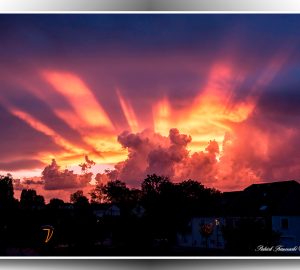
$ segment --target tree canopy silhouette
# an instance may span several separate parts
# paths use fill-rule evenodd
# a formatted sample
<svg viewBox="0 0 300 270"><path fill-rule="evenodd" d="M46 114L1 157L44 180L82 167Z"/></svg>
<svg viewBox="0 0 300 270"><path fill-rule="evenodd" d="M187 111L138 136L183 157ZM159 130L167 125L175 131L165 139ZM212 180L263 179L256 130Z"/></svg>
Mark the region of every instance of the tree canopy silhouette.
<svg viewBox="0 0 300 270"><path fill-rule="evenodd" d="M70 202L72 203L76 203L80 198L84 196L83 193L83 191L81 190L79 190L74 193L70 195Z"/></svg>
<svg viewBox="0 0 300 270"><path fill-rule="evenodd" d="M81 190L79 190L74 193L70 195L70 200L74 205L76 208L81 209L88 208L89 206L89 202L87 197L83 195L83 191Z"/></svg>
<svg viewBox="0 0 300 270"><path fill-rule="evenodd" d="M158 176L155 174L151 174L153 175L147 175L147 179L146 177L143 182L141 187L143 193L148 195L149 196L154 195L158 195L159 194L161 190L161 186L167 183L170 183L170 180L166 177L162 176Z"/></svg>
<svg viewBox="0 0 300 270"><path fill-rule="evenodd" d="M106 185L101 184L101 183L96 186L95 188L91 193L92 200L98 202L106 202L118 204L128 201L130 197L130 190L126 185L126 183L119 180L114 180L116 181L110 181L106 183Z"/></svg>
<svg viewBox="0 0 300 270"><path fill-rule="evenodd" d="M63 200L61 199L56 198L52 198L49 203L49 205L48 203L49 208L56 209L62 208L64 205L65 204Z"/></svg>
<svg viewBox="0 0 300 270"><path fill-rule="evenodd" d="M39 195L37 195L36 191L32 189L23 189L21 193L20 199L20 203L23 208L37 208L42 207L45 205L45 201L43 196Z"/></svg>
<svg viewBox="0 0 300 270"><path fill-rule="evenodd" d="M13 204L14 200L13 177L9 174L8 174L5 176L1 175L0 178L0 207L2 208L9 207Z"/></svg>

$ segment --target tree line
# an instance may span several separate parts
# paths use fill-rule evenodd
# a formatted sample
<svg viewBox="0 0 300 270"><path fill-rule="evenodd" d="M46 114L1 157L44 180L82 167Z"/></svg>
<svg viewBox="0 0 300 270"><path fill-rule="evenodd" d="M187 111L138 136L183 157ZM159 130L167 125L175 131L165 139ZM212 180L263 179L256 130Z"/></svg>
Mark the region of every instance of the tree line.
<svg viewBox="0 0 300 270"><path fill-rule="evenodd" d="M34 189L23 189L19 201L14 196L13 179L11 175L0 176L0 213L2 217L0 221L0 235L2 239L0 249L9 246L22 246L31 245L40 248L44 246L37 233L42 225L48 224L54 227L56 231L53 240L49 242L48 246L65 243L70 247L77 247L82 253L97 243L104 244L108 238L114 246L139 247L140 250L147 250L156 241L166 240L168 245L176 243L176 231L185 229L188 219L194 215L208 213L219 210L220 197L221 193L215 189L207 188L200 183L191 179L177 183L173 183L166 177L153 174L147 176L142 182L140 188L130 188L121 180L110 181L104 184L100 183L96 185L90 194L90 200L79 190L70 195L70 204L58 198L52 198L47 205L42 195L38 195ZM94 211L108 205L116 205L120 210L120 216L116 217L106 216L100 217L94 216ZM141 207L144 211L143 217L134 215L133 210L137 207ZM87 248L82 250L82 245ZM22 224L21 229L18 227Z"/></svg>
<svg viewBox="0 0 300 270"><path fill-rule="evenodd" d="M140 188L129 188L124 181L117 180L104 183L98 183L90 193L90 200L85 196L81 189L70 195L70 204L58 198L53 198L46 204L43 196L39 195L32 189L23 189L19 201L14 196L13 179L11 175L0 176L0 255L7 255L9 248L31 248L38 253L32 255L98 255L121 255L173 255L170 248L176 246L176 239L177 233L190 233L189 221L196 216L224 216L224 207L221 192L213 188L209 188L197 181L189 179L175 184L166 177L153 174L147 176L141 183ZM252 220L248 220L237 227L222 227L229 248L235 252L243 251L247 253L258 243L273 243L277 239L265 225ZM113 205L117 206L121 214L117 216L104 215L100 216L94 213ZM41 228L45 225L51 225L54 229L54 237L46 245L43 241L45 236ZM137 208L142 209L142 215L138 215L134 212Z"/></svg>

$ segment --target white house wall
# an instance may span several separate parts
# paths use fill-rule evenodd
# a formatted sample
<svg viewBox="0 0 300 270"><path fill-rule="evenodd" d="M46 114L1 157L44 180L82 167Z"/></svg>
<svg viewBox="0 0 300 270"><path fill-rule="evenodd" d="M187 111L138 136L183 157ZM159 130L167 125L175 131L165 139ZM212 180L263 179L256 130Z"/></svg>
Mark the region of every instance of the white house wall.
<svg viewBox="0 0 300 270"><path fill-rule="evenodd" d="M225 245L223 236L221 231L221 227L224 222L224 218L208 217L201 217L197 218L193 218L190 222L190 232L185 234L177 234L177 241L179 246L190 247L208 248L223 249ZM201 233L200 229L202 224L210 224L214 224L213 233L208 237L207 242L205 237Z"/></svg>
<svg viewBox="0 0 300 270"><path fill-rule="evenodd" d="M273 216L272 219L272 229L275 231L279 232L281 235L280 240L280 244L286 247L289 247L300 246L300 217L298 216ZM288 228L284 229L283 227L282 229L282 219L287 219L288 221Z"/></svg>

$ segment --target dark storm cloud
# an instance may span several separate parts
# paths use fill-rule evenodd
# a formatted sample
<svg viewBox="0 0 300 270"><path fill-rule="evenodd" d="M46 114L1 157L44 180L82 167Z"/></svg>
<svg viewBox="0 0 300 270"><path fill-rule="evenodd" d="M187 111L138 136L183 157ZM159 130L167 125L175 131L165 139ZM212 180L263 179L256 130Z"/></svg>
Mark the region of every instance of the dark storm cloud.
<svg viewBox="0 0 300 270"><path fill-rule="evenodd" d="M112 96L102 89L113 89L118 86L124 88L129 95L134 96L138 93L141 97L151 90L152 96L159 95L162 89L176 101L185 93L186 97L193 97L200 88L210 66L216 60L225 56L251 72L250 77L254 73L263 69L268 61L289 42L296 44L300 40L297 30L299 26L299 19L297 15L112 15L2 15L3 35L2 51L9 56L9 62L16 61L20 64L28 62L49 67L65 69L79 74L90 83L100 101L105 100L106 109L112 112L110 105L115 105ZM150 63L153 57L158 57L161 61Z"/></svg>
<svg viewBox="0 0 300 270"><path fill-rule="evenodd" d="M227 35L234 37L239 33L239 42L253 53L268 45L268 49L263 52L270 55L270 49L280 46L277 42L282 38L293 37L298 35L297 29L300 18L296 15L188 15L104 15L77 15L73 14L67 15L5 15L1 15L2 35L15 41L24 40L24 48L18 47L23 54L26 49L33 54L46 51L55 52L56 47L60 49L55 53L62 53L66 50L73 52L83 52L82 48L93 49L97 47L104 48L113 45L137 53L153 52L153 50L182 50L194 48L201 54L203 50L213 52L220 49L220 43L224 41ZM4 40L4 45L16 45ZM90 50L85 53L92 53ZM255 41L252 45L250 41Z"/></svg>
<svg viewBox="0 0 300 270"><path fill-rule="evenodd" d="M29 169L33 169L40 168L45 165L44 163L38 160L30 159L28 160L24 159L26 160L21 159L23 160L17 160L9 162L0 162L0 170L5 171L13 171Z"/></svg>
<svg viewBox="0 0 300 270"><path fill-rule="evenodd" d="M252 58L256 59L265 60L280 48L285 40L299 41L298 29L299 23L299 16L295 15L183 15L91 15L77 15L73 14L65 15L40 15L1 15L1 30L2 41L1 46L8 57L14 56L16 61L22 61L29 57L52 57L62 56L66 59L82 55L88 58L96 54L112 56L116 55L121 56L125 52L138 57L162 53L168 57L175 52L192 53L194 57L208 60L214 57L219 57L224 50L232 48L240 50L239 55L250 62Z"/></svg>
<svg viewBox="0 0 300 270"><path fill-rule="evenodd" d="M137 53L156 50L169 50L172 43L171 49L184 49L187 47L195 47L201 44L205 48L211 50L217 47L218 42L222 39L222 34L227 31L226 27L232 23L233 17L206 16L184 15L175 16L169 15L160 16L156 15L74 15L1 15L2 33L6 38L10 38L10 41L4 41L3 46L13 46L18 52L23 54L25 50L34 55L47 51L51 54L55 52L59 54L64 53L83 52L82 47L88 50L85 53L92 53L88 49L105 48L112 46L115 48L121 48ZM23 49L10 42L23 40ZM215 41L213 47L211 41Z"/></svg>

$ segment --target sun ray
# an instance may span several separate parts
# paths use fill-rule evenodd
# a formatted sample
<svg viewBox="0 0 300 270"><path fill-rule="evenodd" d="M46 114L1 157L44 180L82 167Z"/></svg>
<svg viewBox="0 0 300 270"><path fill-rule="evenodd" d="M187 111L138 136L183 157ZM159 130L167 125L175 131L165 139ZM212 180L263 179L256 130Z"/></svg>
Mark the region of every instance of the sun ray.
<svg viewBox="0 0 300 270"><path fill-rule="evenodd" d="M254 105L251 99L236 103L229 109L227 105L229 97L235 88L237 83L240 83L241 78L236 78L233 67L222 63L213 66L208 77L207 83L200 93L188 107L180 110L173 110L167 97L160 100L153 106L153 114L155 129L156 131L166 135L171 127L177 127L181 132L192 135L193 140L189 147L190 150L195 151L203 150L211 139L215 139L221 146L226 131L231 131L230 122L240 122L245 120L252 113Z"/></svg>
<svg viewBox="0 0 300 270"><path fill-rule="evenodd" d="M83 81L77 76L71 73L64 72L48 71L44 71L43 75L47 82L51 84L55 90L66 98L78 116L81 121L79 123L80 125L85 124L86 126L99 127L104 127L109 129L113 129L113 125L106 113L100 104L98 103L96 98L93 93ZM63 116L64 111L59 111L60 116ZM67 120L70 115L67 115Z"/></svg>
<svg viewBox="0 0 300 270"><path fill-rule="evenodd" d="M14 108L10 108L9 110L12 114L25 122L29 125L34 129L52 138L55 143L71 153L80 153L84 150L81 148L79 148L73 144L72 144L66 140L61 136L58 134L53 130L35 118L29 114L21 110Z"/></svg>
<svg viewBox="0 0 300 270"><path fill-rule="evenodd" d="M139 131L139 127L136 115L135 114L134 110L129 102L122 96L120 91L117 88L117 95L122 109L129 126L130 126L132 132L136 132Z"/></svg>

